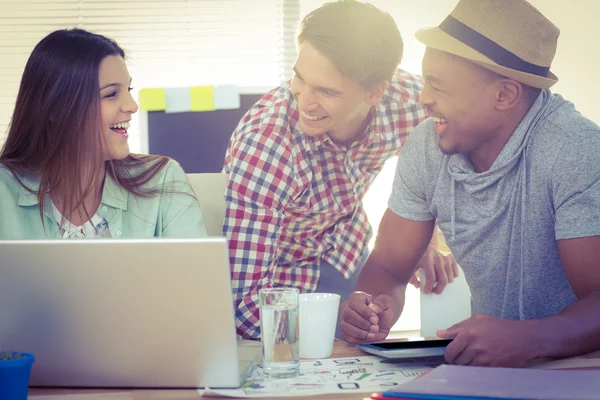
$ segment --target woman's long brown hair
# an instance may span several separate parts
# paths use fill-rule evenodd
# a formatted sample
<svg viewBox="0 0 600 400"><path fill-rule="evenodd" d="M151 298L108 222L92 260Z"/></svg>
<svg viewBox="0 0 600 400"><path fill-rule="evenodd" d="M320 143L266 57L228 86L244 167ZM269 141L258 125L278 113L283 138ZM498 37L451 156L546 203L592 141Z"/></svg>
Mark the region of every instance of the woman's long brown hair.
<svg viewBox="0 0 600 400"><path fill-rule="evenodd" d="M98 166L102 164L102 142L100 110L99 67L103 59L108 56L125 56L124 51L111 39L81 29L58 30L45 37L34 49L28 60L22 78L6 142L0 154L0 163L10 170L21 185L38 197L42 223L46 196L60 189L61 196L57 199L63 206L64 212L70 213L82 205L89 221L91 217L83 202L94 188L94 180L98 175ZM105 161L106 172L119 185L138 197L153 197L160 189L143 187L168 163L168 158L159 156L130 154L126 159ZM39 177L40 184L38 189L26 187L21 177Z"/></svg>

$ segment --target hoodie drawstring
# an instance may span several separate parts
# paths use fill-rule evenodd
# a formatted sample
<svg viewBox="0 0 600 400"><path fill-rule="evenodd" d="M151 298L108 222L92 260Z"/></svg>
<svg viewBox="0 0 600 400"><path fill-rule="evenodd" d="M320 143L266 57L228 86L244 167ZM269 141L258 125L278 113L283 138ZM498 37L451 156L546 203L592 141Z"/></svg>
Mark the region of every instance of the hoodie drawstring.
<svg viewBox="0 0 600 400"><path fill-rule="evenodd" d="M455 181L453 177L451 177L450 197L450 201L451 223L451 237L453 241L455 238Z"/></svg>

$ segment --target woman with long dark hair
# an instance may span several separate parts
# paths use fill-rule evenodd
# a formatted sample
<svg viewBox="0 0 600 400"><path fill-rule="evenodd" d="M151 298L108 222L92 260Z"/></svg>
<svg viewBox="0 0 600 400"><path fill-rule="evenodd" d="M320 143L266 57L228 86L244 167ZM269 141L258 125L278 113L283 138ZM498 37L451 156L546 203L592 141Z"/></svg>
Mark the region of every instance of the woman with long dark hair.
<svg viewBox="0 0 600 400"><path fill-rule="evenodd" d="M166 157L130 154L127 140L129 121L138 108L130 93L131 79L125 63L125 52L111 39L79 29L54 31L38 43L26 64L6 142L0 153L0 239L12 239L104 237L126 238L167 237L201 237L206 235L202 212L184 173L178 163Z"/></svg>

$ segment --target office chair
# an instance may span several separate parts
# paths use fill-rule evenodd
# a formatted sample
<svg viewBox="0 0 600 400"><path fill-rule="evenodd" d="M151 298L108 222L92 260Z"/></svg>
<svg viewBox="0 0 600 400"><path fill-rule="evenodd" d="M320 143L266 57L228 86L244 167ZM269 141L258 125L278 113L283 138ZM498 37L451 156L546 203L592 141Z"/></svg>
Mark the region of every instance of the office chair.
<svg viewBox="0 0 600 400"><path fill-rule="evenodd" d="M206 228L209 236L223 236L222 227L224 221L225 211L225 201L224 196L228 174L224 173L189 173L187 176L196 195L202 211L204 215Z"/></svg>

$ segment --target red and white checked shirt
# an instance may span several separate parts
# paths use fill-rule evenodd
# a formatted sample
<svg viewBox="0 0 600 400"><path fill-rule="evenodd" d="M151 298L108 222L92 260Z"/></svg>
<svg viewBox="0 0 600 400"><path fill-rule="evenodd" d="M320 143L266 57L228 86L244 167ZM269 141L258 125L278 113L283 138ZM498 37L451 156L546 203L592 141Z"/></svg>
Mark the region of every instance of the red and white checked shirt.
<svg viewBox="0 0 600 400"><path fill-rule="evenodd" d="M398 154L406 136L426 117L417 100L423 85L419 77L398 69L378 105L374 107L368 132L361 141L356 142L347 149L333 143L327 136L309 137L299 129L297 104L287 83L267 93L245 114L233 134L226 153L224 171L230 174L226 192L227 206L223 230L229 240L233 292L237 331L243 338L258 338L260 334L258 289L265 287L295 287L304 292L314 291L318 283L320 259L324 259L347 278L357 269L362 254L373 233L362 205L362 199L387 159Z"/></svg>

